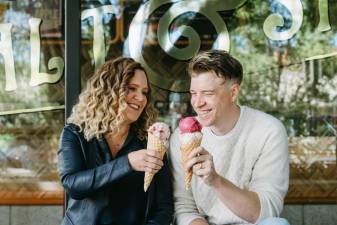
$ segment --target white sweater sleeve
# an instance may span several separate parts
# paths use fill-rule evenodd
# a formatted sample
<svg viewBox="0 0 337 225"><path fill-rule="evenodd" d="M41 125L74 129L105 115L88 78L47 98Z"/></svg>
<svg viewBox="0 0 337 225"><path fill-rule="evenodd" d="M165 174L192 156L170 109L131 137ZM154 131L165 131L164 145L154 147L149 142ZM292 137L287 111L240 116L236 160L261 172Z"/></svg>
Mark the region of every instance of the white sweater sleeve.
<svg viewBox="0 0 337 225"><path fill-rule="evenodd" d="M289 168L288 145L288 141L286 132L281 122L277 121L276 127L274 123L271 127L271 131L267 136L261 153L254 166L252 173L252 178L248 189L257 193L260 201L261 209L259 217L256 224L265 218L279 216L283 208L283 200L288 190L289 178Z"/></svg>
<svg viewBox="0 0 337 225"><path fill-rule="evenodd" d="M199 218L203 218L199 213L192 194L191 190L187 191L185 190L184 179L184 171L181 159L180 146L179 135L179 131L177 128L173 134L172 134L170 142L170 149L169 154L173 177L174 202L175 212L175 218L177 225L189 225L194 219Z"/></svg>

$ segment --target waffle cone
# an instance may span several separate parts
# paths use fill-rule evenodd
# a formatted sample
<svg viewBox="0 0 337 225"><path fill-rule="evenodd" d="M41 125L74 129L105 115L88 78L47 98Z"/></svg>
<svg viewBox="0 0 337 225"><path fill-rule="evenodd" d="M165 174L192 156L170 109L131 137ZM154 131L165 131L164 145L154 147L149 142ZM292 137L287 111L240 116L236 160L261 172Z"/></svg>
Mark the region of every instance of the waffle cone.
<svg viewBox="0 0 337 225"><path fill-rule="evenodd" d="M194 149L200 146L202 138L201 137L199 138L195 138L191 141L186 144L181 145L181 156L183 164L187 161L189 153ZM192 170L188 170L190 171L185 171L184 181L185 185L185 189L188 190L190 189L192 177Z"/></svg>
<svg viewBox="0 0 337 225"><path fill-rule="evenodd" d="M148 138L147 147L148 149L152 149L157 151L160 152L160 153L162 159L167 149L164 144L164 142L154 135L148 134ZM155 174L154 173L146 172L145 171L144 182L144 191L146 192Z"/></svg>

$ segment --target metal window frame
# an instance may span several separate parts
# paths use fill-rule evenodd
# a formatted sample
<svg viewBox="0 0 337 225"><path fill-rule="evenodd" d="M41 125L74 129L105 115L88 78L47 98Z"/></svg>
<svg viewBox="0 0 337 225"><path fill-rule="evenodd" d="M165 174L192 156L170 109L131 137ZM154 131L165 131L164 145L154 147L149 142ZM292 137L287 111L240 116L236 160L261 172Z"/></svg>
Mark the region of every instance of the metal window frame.
<svg viewBox="0 0 337 225"><path fill-rule="evenodd" d="M81 9L80 0L65 0L65 124L68 117L70 116L72 108L77 101L81 89L80 70L80 62L81 28ZM68 198L66 192L64 192L64 213L67 206L67 202Z"/></svg>
<svg viewBox="0 0 337 225"><path fill-rule="evenodd" d="M80 54L81 28L80 30L81 22L81 15L80 0L65 0L65 117L66 119L70 116L72 107L76 102L81 89L80 84Z"/></svg>

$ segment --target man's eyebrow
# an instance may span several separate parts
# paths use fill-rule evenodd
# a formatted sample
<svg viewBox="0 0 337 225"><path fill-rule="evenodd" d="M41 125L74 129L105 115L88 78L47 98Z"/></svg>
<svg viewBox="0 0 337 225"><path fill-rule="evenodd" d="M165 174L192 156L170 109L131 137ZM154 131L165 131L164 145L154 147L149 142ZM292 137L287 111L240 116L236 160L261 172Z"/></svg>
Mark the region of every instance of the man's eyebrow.
<svg viewBox="0 0 337 225"><path fill-rule="evenodd" d="M199 91L203 93L208 92L216 92L214 91L216 90L212 89L207 90L209 89L205 90ZM195 90L190 90L190 92L195 92Z"/></svg>
<svg viewBox="0 0 337 225"><path fill-rule="evenodd" d="M211 90L204 90L200 92L215 92L215 90L213 89L209 89Z"/></svg>

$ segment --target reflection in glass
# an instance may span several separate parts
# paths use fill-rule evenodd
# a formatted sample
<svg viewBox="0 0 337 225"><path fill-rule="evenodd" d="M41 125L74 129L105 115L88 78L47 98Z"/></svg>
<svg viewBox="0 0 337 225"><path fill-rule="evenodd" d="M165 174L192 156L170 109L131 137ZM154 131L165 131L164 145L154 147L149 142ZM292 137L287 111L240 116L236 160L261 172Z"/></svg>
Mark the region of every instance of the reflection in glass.
<svg viewBox="0 0 337 225"><path fill-rule="evenodd" d="M337 34L333 28L337 18L333 13L337 6L333 1L282 1L278 0L262 1L228 1L234 5L216 5L223 1L155 1L159 4L148 12L140 11L151 1L82 0L81 49L81 83L85 83L95 70L104 60L122 55L140 58L147 65L153 88L154 104L158 110L159 120L167 122L174 130L180 117L193 113L189 101L189 78L186 72L187 60L198 51L218 47L226 49L243 63L245 76L241 92L240 104L252 106L272 114L280 119L285 125L289 135L289 148L291 164L291 179L287 202L328 202L336 198L336 161L337 93L336 58ZM43 19L39 30L41 37L40 60L37 72L52 74L63 69L50 70L47 63L54 57L63 57L62 0L37 1L16 1L12 3L0 3L0 21L5 28L0 30L1 34L0 46L9 46L9 50L0 49L0 112L49 107L59 107L64 105L64 83L63 76L54 84L44 84L32 88L29 84L31 77L31 50L29 19L36 18ZM20 182L41 181L33 189L51 187L49 182L57 180L55 169L55 153L57 146L56 142L63 123L63 110L28 114L0 115L0 171L2 179L12 182ZM225 40L217 44L217 40Z"/></svg>
<svg viewBox="0 0 337 225"><path fill-rule="evenodd" d="M39 198L43 196L44 201L50 198L54 198L53 191L59 195L57 199L62 199L62 187L60 186L57 168L57 153L59 136L64 124L64 109L58 111L10 115L4 116L0 116L0 185L1 189L0 194L1 202L10 202L12 201L20 203L20 197L24 199L31 199L35 196Z"/></svg>
<svg viewBox="0 0 337 225"><path fill-rule="evenodd" d="M64 69L64 57L63 7L62 0L34 1L1 1L0 6L0 105L0 204L61 204L63 190L59 183L59 179L57 171L57 154L59 136L64 123L64 81L63 77Z"/></svg>

